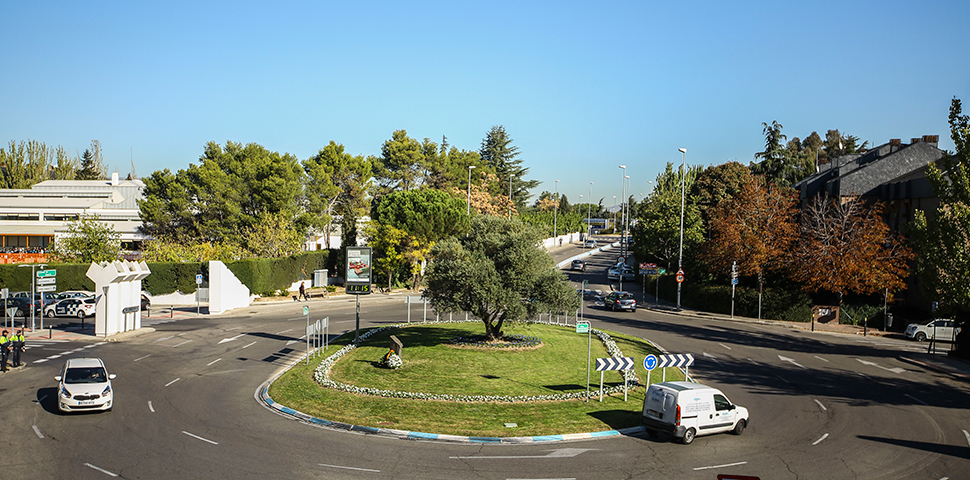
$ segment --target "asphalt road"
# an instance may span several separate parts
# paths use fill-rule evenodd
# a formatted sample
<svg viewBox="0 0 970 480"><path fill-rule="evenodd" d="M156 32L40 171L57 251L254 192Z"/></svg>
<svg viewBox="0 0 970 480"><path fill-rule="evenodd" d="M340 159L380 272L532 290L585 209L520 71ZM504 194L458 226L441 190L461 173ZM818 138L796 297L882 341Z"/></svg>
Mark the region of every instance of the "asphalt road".
<svg viewBox="0 0 970 480"><path fill-rule="evenodd" d="M744 434L700 437L689 447L659 439L620 436L596 440L523 445L462 444L403 440L331 430L295 421L261 405L254 397L261 384L303 354L303 305L310 305L312 319L329 316L334 334L354 328L354 299L316 300L302 304L259 305L216 317L189 318L155 325L156 331L118 342L55 342L33 344L24 357L31 366L0 378L0 409L3 413L0 440L0 470L8 478L141 479L170 478L480 478L484 479L645 478L714 479L720 473L758 476L763 479L854 478L970 479L970 386L896 360L899 353L916 347L906 341L805 332L757 324L693 318L646 310L612 313L600 307L594 296L587 296L583 315L596 327L647 337L672 353L694 353L697 361L690 371L698 380L720 388L734 402L749 408L752 422ZM116 375L114 411L96 414L61 415L56 412L53 376L69 356L100 356ZM361 299L362 326L401 322L407 316L403 296L372 295ZM571 281L590 280L590 288L607 292L606 267L615 260L615 252L594 255L585 274L569 273ZM412 321L421 317L420 307L412 306ZM560 258L576 253L565 248L556 252Z"/></svg>

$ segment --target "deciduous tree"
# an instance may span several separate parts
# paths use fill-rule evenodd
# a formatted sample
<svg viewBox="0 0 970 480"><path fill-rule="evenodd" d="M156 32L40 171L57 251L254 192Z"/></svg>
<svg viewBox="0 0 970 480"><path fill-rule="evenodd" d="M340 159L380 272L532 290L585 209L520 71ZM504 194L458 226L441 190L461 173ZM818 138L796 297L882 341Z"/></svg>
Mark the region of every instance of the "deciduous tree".
<svg viewBox="0 0 970 480"><path fill-rule="evenodd" d="M121 234L116 231L110 223L102 222L99 215L88 215L68 223L66 234L56 239L54 250L54 256L58 261L66 263L93 263L118 260L120 252L120 240Z"/></svg>

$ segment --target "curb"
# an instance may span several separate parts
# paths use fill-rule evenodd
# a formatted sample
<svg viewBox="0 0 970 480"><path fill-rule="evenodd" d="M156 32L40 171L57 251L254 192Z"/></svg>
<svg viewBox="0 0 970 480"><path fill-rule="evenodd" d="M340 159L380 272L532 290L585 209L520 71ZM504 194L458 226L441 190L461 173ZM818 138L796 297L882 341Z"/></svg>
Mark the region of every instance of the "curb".
<svg viewBox="0 0 970 480"><path fill-rule="evenodd" d="M931 370L949 375L954 378L961 380L970 382L970 375L958 372L952 369L932 363L919 360L901 355L898 357L898 359L907 363L914 364L925 368Z"/></svg>

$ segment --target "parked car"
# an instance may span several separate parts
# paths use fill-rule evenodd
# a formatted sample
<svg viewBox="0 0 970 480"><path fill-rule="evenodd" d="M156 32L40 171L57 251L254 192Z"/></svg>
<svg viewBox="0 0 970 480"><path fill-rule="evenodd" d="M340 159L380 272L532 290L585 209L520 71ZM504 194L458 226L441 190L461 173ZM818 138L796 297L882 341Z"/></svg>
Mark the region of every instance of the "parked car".
<svg viewBox="0 0 970 480"><path fill-rule="evenodd" d="M94 410L109 411L113 405L113 394L111 382L117 375L108 374L103 361L99 358L73 358L67 360L58 375L54 377L58 384L57 403L60 412L86 411Z"/></svg>
<svg viewBox="0 0 970 480"><path fill-rule="evenodd" d="M18 317L25 317L29 315L30 303L27 297L11 297L7 298L5 303L6 309L9 313L5 312L0 312L4 315L10 315Z"/></svg>
<svg viewBox="0 0 970 480"><path fill-rule="evenodd" d="M613 310L613 311L622 310L628 310L635 312L637 307L635 297L630 293L622 291L613 291L604 298L604 306Z"/></svg>
<svg viewBox="0 0 970 480"><path fill-rule="evenodd" d="M570 269L573 270L585 271L586 266L586 262L580 259L576 259L571 262L571 266Z"/></svg>
<svg viewBox="0 0 970 480"><path fill-rule="evenodd" d="M741 435L749 421L749 416L746 408L732 404L719 389L695 383L678 381L652 384L647 390L644 401L641 420L649 435L658 432L670 434L685 444L690 444L696 436L725 432Z"/></svg>
<svg viewBox="0 0 970 480"><path fill-rule="evenodd" d="M589 239L590 240L586 240L584 244L584 248L595 248L597 247L597 243L595 240Z"/></svg>
<svg viewBox="0 0 970 480"><path fill-rule="evenodd" d="M97 299L92 297L88 298L82 297L75 297L61 300L54 304L45 307L44 312L45 316L52 318L56 316L67 316L81 318L89 317L95 314Z"/></svg>
<svg viewBox="0 0 970 480"><path fill-rule="evenodd" d="M142 295L141 293L141 301L140 299L141 310L150 310L151 306L151 300L149 296L143 293Z"/></svg>
<svg viewBox="0 0 970 480"><path fill-rule="evenodd" d="M61 292L56 295L56 298L59 300L70 298L87 297L93 297L95 293L86 291L64 291L66 292Z"/></svg>
<svg viewBox="0 0 970 480"><path fill-rule="evenodd" d="M623 280L635 280L635 274L632 268L624 264L620 264L612 267L608 270L608 279L613 280L619 280L622 274Z"/></svg>
<svg viewBox="0 0 970 480"><path fill-rule="evenodd" d="M954 339L960 332L962 328L955 328L954 320L948 319L937 319L924 324L913 323L908 325L905 331L906 337L920 342L928 339L932 340L937 339L947 341Z"/></svg>

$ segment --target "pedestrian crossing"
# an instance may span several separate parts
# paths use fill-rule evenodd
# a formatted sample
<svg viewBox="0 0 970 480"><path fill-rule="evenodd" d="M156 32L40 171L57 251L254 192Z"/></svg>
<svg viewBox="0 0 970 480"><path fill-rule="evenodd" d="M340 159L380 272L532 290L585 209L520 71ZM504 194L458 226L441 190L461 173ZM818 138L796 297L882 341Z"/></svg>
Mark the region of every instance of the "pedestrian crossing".
<svg viewBox="0 0 970 480"><path fill-rule="evenodd" d="M41 364L46 362L64 357L68 357L72 355L89 351L94 348L109 343L107 342L97 342L99 343L90 344L70 350L56 353L40 359L34 360L32 364ZM68 343L64 340L37 340L28 342L27 350L34 348L42 348L40 347L55 345L59 343Z"/></svg>

